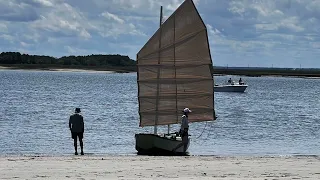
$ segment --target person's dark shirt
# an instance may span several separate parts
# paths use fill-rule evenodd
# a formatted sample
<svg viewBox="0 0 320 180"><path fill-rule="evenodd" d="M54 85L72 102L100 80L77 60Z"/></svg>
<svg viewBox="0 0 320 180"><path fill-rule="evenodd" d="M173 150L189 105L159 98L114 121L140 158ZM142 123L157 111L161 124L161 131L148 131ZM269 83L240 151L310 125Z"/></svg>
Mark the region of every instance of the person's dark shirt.
<svg viewBox="0 0 320 180"><path fill-rule="evenodd" d="M84 125L83 116L77 113L76 113L72 115L71 114L69 121L69 127L72 133L73 132L84 132Z"/></svg>

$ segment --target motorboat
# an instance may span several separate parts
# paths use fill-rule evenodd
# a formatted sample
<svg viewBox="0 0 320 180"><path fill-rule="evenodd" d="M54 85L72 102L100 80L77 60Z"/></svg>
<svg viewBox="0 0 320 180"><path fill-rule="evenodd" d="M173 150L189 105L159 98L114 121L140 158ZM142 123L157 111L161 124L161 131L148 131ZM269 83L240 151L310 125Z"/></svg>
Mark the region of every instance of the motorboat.
<svg viewBox="0 0 320 180"><path fill-rule="evenodd" d="M214 87L214 92L244 92L248 86L247 84L243 83L240 84L233 81L231 83L218 85L219 84L215 84Z"/></svg>

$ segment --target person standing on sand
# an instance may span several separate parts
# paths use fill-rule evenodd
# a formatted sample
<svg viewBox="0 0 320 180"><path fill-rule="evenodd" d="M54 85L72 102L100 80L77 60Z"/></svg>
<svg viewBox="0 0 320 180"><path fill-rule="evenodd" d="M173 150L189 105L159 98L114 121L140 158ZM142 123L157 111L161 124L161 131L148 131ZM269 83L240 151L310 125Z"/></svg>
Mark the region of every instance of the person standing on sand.
<svg viewBox="0 0 320 180"><path fill-rule="evenodd" d="M80 145L81 149L81 155L84 155L83 148L83 141L84 125L83 116L80 114L79 113L81 112L80 108L76 108L75 110L75 114L71 115L69 119L69 128L71 132L72 138L74 141L75 155L78 155L77 148L77 138L79 138Z"/></svg>
<svg viewBox="0 0 320 180"><path fill-rule="evenodd" d="M172 150L174 152L179 148L183 146L184 146L184 150L182 151L186 152L187 147L188 143L188 131L189 127L188 114L192 112L189 108L184 108L183 113L185 114L182 117L181 122L181 126L179 134L180 134L182 139L182 143L180 144Z"/></svg>

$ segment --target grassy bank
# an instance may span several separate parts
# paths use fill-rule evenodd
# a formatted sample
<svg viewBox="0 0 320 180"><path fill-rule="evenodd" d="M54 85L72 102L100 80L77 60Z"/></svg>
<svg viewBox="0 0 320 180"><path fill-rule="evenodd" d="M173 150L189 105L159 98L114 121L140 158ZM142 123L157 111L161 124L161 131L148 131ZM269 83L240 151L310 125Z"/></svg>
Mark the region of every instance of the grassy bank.
<svg viewBox="0 0 320 180"><path fill-rule="evenodd" d="M249 76L257 77L264 76L284 76L303 77L320 77L320 69L304 69L284 68L214 68L214 74L234 75Z"/></svg>

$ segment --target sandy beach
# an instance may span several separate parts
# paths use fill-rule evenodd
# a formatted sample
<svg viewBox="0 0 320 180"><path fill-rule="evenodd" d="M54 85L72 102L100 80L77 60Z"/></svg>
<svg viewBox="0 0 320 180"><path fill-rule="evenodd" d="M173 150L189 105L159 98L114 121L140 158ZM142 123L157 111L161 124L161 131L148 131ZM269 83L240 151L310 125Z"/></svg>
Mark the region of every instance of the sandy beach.
<svg viewBox="0 0 320 180"><path fill-rule="evenodd" d="M96 70L78 69L69 69L71 68L67 69L68 68L64 69L51 69L48 71L53 71L68 72L89 72L94 73L98 72L103 73L101 72L106 73L115 73L115 71L103 71L101 70L102 71L98 70L100 71Z"/></svg>
<svg viewBox="0 0 320 180"><path fill-rule="evenodd" d="M1 66L0 65L0 69L11 69L9 67Z"/></svg>
<svg viewBox="0 0 320 180"><path fill-rule="evenodd" d="M136 156L72 156L57 157L0 157L0 178L3 179L94 179L196 179L268 179L320 179L320 157L316 156L267 157L228 157L206 156L170 157Z"/></svg>
<svg viewBox="0 0 320 180"><path fill-rule="evenodd" d="M96 70L82 69L66 68L44 68L46 69L40 68L33 68L29 69L17 68L8 67L0 66L0 71L1 69L4 70L20 70L37 71L51 71L68 72L82 72L99 73L114 73L117 71L112 71Z"/></svg>

